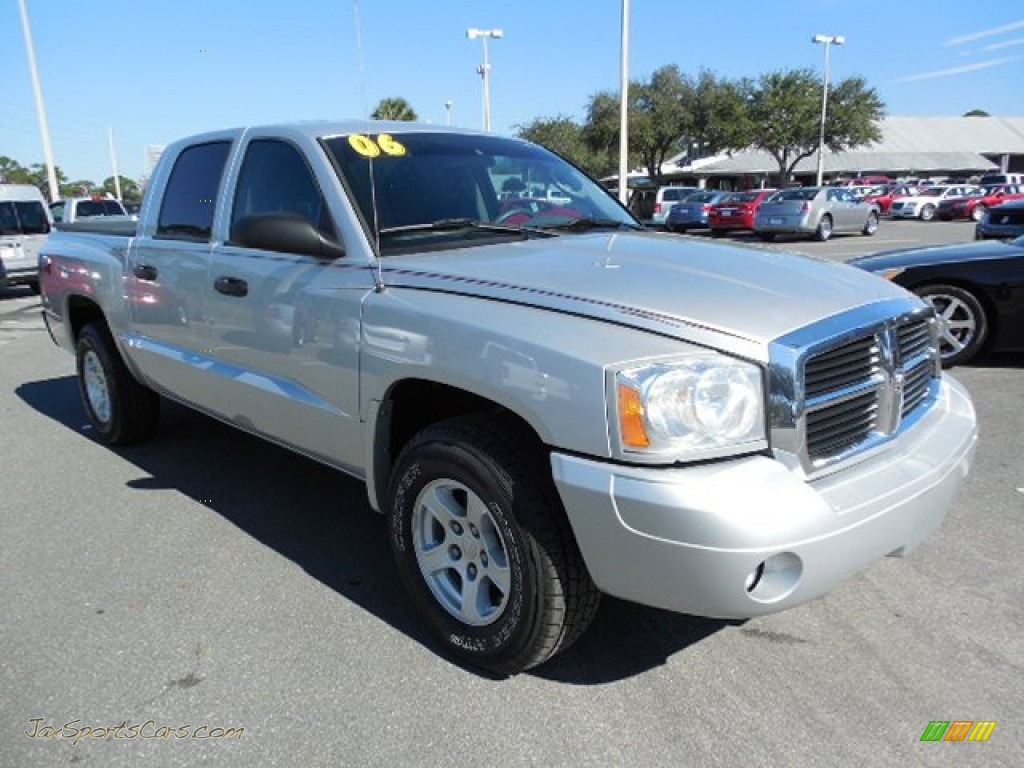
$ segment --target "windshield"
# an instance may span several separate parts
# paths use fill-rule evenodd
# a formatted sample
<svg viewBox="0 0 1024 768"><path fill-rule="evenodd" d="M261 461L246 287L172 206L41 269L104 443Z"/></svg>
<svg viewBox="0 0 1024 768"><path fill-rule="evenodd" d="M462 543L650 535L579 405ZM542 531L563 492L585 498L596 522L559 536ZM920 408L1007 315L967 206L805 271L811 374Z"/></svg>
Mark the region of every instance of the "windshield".
<svg viewBox="0 0 1024 768"><path fill-rule="evenodd" d="M495 238L515 238L545 231L579 231L596 226L640 228L634 218L600 185L557 155L528 142L486 135L414 132L386 134L353 134L326 138L323 143L334 159L372 236L379 242L381 252L492 242Z"/></svg>
<svg viewBox="0 0 1024 768"><path fill-rule="evenodd" d="M775 193L768 201L770 202L797 201L808 201L814 199L820 189L816 187L805 187L783 190Z"/></svg>

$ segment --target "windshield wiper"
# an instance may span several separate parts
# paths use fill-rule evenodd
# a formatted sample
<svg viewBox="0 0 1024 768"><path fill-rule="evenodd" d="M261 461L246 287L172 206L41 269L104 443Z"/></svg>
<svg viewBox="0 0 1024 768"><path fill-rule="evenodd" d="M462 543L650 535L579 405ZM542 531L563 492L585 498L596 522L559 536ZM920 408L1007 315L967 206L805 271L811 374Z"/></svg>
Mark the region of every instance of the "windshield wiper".
<svg viewBox="0 0 1024 768"><path fill-rule="evenodd" d="M467 229L515 235L525 239L532 234L536 234L536 230L515 226L491 223L469 218L448 218L430 222L382 228L378 234L383 235L430 231L455 231L463 229Z"/></svg>
<svg viewBox="0 0 1024 768"><path fill-rule="evenodd" d="M562 223L541 225L543 229L554 230L562 230L574 232L582 232L600 228L625 229L635 231L642 230L640 226L616 219L585 217L578 217Z"/></svg>

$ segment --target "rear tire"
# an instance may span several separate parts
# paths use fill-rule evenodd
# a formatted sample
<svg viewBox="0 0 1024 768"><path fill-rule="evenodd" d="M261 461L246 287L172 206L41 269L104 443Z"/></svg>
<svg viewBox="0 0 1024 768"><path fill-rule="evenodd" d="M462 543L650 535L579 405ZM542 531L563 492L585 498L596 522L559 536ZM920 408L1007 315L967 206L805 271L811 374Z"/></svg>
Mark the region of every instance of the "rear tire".
<svg viewBox="0 0 1024 768"><path fill-rule="evenodd" d="M763 241L770 242L774 240L777 234L773 232L756 232L757 236Z"/></svg>
<svg viewBox="0 0 1024 768"><path fill-rule="evenodd" d="M939 323L939 349L943 367L949 367L967 362L978 354L983 348L988 332L989 323L985 309L977 297L967 289L955 285L932 284L916 287L914 292L934 307Z"/></svg>
<svg viewBox="0 0 1024 768"><path fill-rule="evenodd" d="M86 415L100 440L111 445L123 445L148 439L156 432L159 422L160 399L157 394L137 381L125 365L105 323L93 322L83 327L76 344L76 358L79 388Z"/></svg>
<svg viewBox="0 0 1024 768"><path fill-rule="evenodd" d="M827 241L831 237L833 229L833 225L831 217L827 214L822 216L812 238L815 240L821 242Z"/></svg>
<svg viewBox="0 0 1024 768"><path fill-rule="evenodd" d="M987 211L987 207L982 204L977 204L973 209L971 213L971 219L975 222L980 222L984 217Z"/></svg>
<svg viewBox="0 0 1024 768"><path fill-rule="evenodd" d="M551 478L545 450L510 419L477 416L452 419L426 428L408 443L397 460L390 485L388 509L391 546L401 578L418 612L449 654L465 664L509 676L543 663L575 641L591 623L601 595L590 578Z"/></svg>
<svg viewBox="0 0 1024 768"><path fill-rule="evenodd" d="M872 236L877 232L879 225L879 217L877 213L872 212L869 215L866 223L861 233L866 236Z"/></svg>

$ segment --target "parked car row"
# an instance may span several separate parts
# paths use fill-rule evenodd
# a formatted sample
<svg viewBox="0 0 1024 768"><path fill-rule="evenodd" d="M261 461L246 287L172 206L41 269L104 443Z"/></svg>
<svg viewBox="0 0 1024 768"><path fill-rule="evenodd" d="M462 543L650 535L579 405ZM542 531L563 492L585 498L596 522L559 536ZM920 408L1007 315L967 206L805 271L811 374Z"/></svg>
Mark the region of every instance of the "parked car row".
<svg viewBox="0 0 1024 768"><path fill-rule="evenodd" d="M772 240L778 234L795 234L808 235L820 241L828 240L834 233L857 233L872 236L879 227L880 207L859 198L847 187L824 186L820 187L800 187L782 190L760 190L732 193L704 190L693 193L671 207L664 222L666 228L675 232L685 232L691 229L709 229L713 236L721 236L728 231L753 230L762 240Z"/></svg>

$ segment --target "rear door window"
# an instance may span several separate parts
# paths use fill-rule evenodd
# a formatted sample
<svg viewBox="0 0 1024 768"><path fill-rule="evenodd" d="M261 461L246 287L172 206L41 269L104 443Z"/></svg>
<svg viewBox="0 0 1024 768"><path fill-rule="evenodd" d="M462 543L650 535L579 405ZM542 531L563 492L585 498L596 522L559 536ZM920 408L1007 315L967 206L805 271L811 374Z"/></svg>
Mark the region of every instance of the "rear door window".
<svg viewBox="0 0 1024 768"><path fill-rule="evenodd" d="M230 141L218 141L188 147L177 157L165 190L158 220L156 237L202 242L210 240L220 185L230 148Z"/></svg>
<svg viewBox="0 0 1024 768"><path fill-rule="evenodd" d="M51 230L43 205L36 201L15 202L9 201L0 203L0 234L7 235L23 235L46 234Z"/></svg>
<svg viewBox="0 0 1024 768"><path fill-rule="evenodd" d="M239 177L232 211L231 226L232 238L240 221L247 216L272 213L292 213L303 217L329 239L336 239L336 230L329 213L326 201L303 155L291 144L278 140L254 140L248 145Z"/></svg>

